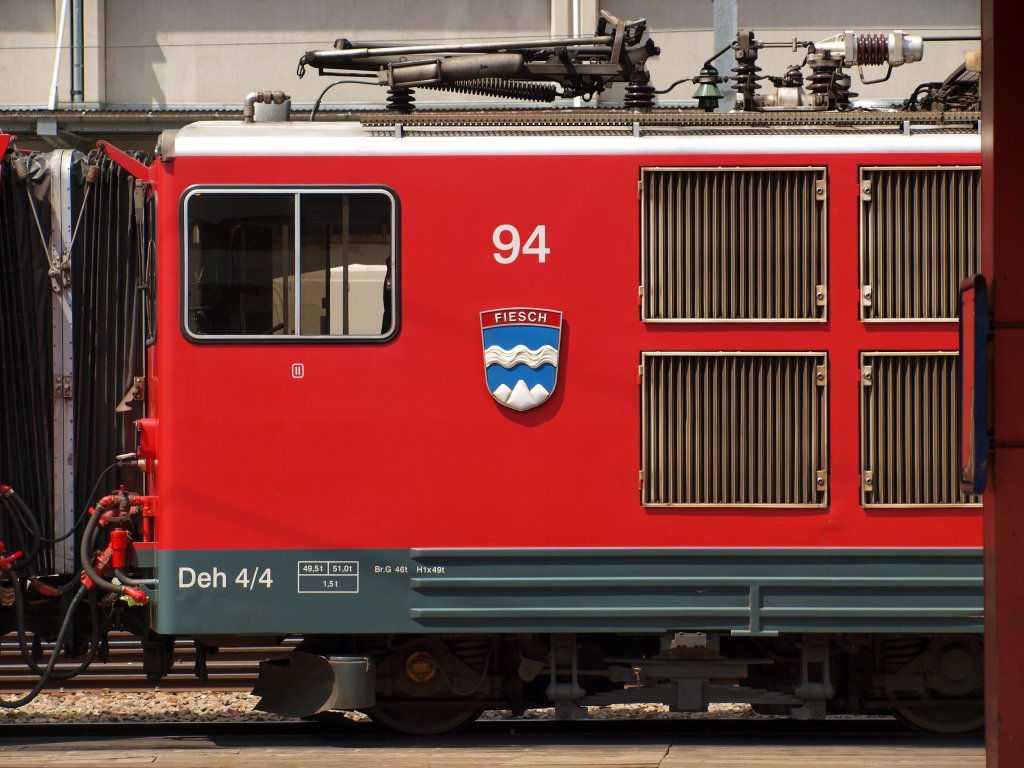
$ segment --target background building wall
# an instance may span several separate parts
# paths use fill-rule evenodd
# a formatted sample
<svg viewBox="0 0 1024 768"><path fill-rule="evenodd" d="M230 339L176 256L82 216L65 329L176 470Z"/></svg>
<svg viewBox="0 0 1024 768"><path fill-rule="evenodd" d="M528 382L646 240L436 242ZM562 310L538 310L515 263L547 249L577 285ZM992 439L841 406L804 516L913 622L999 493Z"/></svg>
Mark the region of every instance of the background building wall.
<svg viewBox="0 0 1024 768"><path fill-rule="evenodd" d="M50 84L52 79L56 38L55 30L60 11L59 3L55 8L52 2L27 0L5 0L0 7L3 20L0 24L0 105L5 107L29 105L39 107L47 106ZM70 86L69 58L65 55L58 79L62 98L69 98Z"/></svg>

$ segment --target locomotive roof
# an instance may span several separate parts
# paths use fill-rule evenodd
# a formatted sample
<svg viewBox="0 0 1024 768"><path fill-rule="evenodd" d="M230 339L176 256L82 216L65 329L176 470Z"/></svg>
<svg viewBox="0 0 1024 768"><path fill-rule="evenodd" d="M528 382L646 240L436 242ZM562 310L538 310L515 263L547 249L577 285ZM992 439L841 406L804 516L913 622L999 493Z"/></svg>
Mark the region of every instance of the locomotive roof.
<svg viewBox="0 0 1024 768"><path fill-rule="evenodd" d="M364 118L361 122L254 122L207 121L194 123L161 137L160 154L166 159L183 156L263 156L408 155L413 156L492 155L771 154L787 154L891 152L933 153L980 151L980 137L974 122L951 123L838 121L830 123L730 123L682 125L619 122L593 125L504 123L491 117L489 124L428 120L425 115L405 116L388 115L376 120Z"/></svg>

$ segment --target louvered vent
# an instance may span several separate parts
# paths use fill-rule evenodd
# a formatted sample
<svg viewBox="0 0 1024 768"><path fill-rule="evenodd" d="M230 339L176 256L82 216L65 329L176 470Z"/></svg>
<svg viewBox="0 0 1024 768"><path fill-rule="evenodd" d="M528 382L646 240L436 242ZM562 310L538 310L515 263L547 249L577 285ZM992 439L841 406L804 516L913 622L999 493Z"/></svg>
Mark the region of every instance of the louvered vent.
<svg viewBox="0 0 1024 768"><path fill-rule="evenodd" d="M825 168L647 168L642 172L642 197L643 319L647 321L823 321L826 317L826 272L827 238L826 209L827 182Z"/></svg>
<svg viewBox="0 0 1024 768"><path fill-rule="evenodd" d="M952 352L929 353L863 353L861 359L861 439L862 503L865 507L978 505L982 499L961 493L958 482L956 368L957 353Z"/></svg>
<svg viewBox="0 0 1024 768"><path fill-rule="evenodd" d="M792 506L823 507L827 502L827 359L824 353L697 354L666 352L643 353L643 503L647 506Z"/></svg>
<svg viewBox="0 0 1024 768"><path fill-rule="evenodd" d="M960 281L980 270L980 169L976 167L928 167L924 168L863 168L860 177L861 201L860 245L861 259L861 319L866 320L954 320L957 312L957 292Z"/></svg>

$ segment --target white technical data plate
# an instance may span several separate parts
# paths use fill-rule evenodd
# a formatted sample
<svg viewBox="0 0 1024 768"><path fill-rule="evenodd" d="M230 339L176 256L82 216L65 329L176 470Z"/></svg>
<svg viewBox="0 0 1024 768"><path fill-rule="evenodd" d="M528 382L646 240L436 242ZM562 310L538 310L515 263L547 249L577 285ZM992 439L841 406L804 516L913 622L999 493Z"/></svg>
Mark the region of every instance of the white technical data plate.
<svg viewBox="0 0 1024 768"><path fill-rule="evenodd" d="M359 563L355 561L338 561L321 560L317 561L297 561L297 593L302 594L357 594L359 590Z"/></svg>

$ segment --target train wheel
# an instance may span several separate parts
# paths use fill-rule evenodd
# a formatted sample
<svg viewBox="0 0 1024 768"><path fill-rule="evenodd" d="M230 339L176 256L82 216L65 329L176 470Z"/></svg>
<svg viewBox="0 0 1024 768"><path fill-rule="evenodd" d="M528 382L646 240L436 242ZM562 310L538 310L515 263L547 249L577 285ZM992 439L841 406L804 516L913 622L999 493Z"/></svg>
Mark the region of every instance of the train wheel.
<svg viewBox="0 0 1024 768"><path fill-rule="evenodd" d="M476 720L481 711L478 706L472 703L452 702L436 702L428 700L421 701L381 702L366 712L374 721L391 729L402 733L414 735L434 735L455 731Z"/></svg>
<svg viewBox="0 0 1024 768"><path fill-rule="evenodd" d="M892 710L899 719L917 728L936 733L967 733L984 727L983 668L983 650L980 636L944 636L931 639L922 650L919 640L897 638L888 642L890 659L900 659L899 653L903 648L902 667L896 671L902 676L919 675L923 690L919 700L905 699L896 693L890 694L894 702Z"/></svg>
<svg viewBox="0 0 1024 768"><path fill-rule="evenodd" d="M914 727L928 732L953 734L974 732L984 728L984 700L972 699L960 703L950 700L946 706L916 706L910 705L893 708L893 712L898 719Z"/></svg>
<svg viewBox="0 0 1024 768"><path fill-rule="evenodd" d="M388 694L392 699L378 699L377 705L366 711L373 720L396 731L416 735L439 734L456 730L475 720L480 714L481 704L469 697L482 696L487 691L481 691L491 665L494 645L486 638L458 638L421 637L412 639L378 661L377 674L389 680L393 688Z"/></svg>

